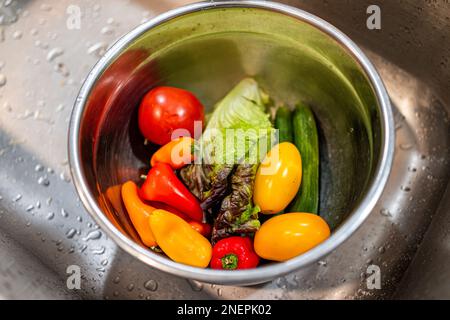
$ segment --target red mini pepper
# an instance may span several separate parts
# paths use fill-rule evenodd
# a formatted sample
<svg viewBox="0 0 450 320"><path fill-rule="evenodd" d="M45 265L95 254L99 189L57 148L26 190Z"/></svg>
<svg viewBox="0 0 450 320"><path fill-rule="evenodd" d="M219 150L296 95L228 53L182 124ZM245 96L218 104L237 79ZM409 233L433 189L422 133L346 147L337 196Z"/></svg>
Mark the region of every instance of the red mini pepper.
<svg viewBox="0 0 450 320"><path fill-rule="evenodd" d="M211 268L216 269L223 269L227 270L242 269L255 268L259 262L259 258L253 248L252 240L248 237L233 236L233 237L226 238L218 241L213 248L211 263Z"/></svg>
<svg viewBox="0 0 450 320"><path fill-rule="evenodd" d="M193 220L202 222L203 218L203 212L197 199L189 191L182 182L178 179L173 170L167 163L156 163L150 170L145 181L140 190L140 196L145 200L162 202L174 208L179 210L187 215Z"/></svg>

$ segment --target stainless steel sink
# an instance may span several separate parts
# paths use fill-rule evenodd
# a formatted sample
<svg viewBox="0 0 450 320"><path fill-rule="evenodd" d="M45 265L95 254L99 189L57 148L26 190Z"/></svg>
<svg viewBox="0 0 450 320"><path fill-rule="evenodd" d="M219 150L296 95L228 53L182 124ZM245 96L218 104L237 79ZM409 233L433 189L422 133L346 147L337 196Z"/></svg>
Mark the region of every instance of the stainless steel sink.
<svg viewBox="0 0 450 320"><path fill-rule="evenodd" d="M16 1L0 11L7 16L0 27L0 298L59 298L200 299L205 298L234 299L267 298L289 299L441 298L450 298L449 262L450 200L449 186L450 134L450 5L445 1L423 2L405 1L400 4L392 1L376 1L381 9L382 30L368 30L366 25L368 1L284 1L324 18L345 32L363 48L378 69L386 85L395 108L397 141L394 168L383 196L367 221L346 243L317 264L267 284L250 287L215 286L177 278L147 267L118 248L93 222L80 203L70 179L67 161L67 130L70 111L81 83L104 49L121 35L141 22L161 12L192 1L115 1L113 6L109 1L79 1L75 3L66 0L56 2ZM82 275L81 290L66 289L67 269L68 265L79 265ZM380 267L381 289L371 289L367 284L373 265ZM82 13L80 29L67 22L78 10Z"/></svg>

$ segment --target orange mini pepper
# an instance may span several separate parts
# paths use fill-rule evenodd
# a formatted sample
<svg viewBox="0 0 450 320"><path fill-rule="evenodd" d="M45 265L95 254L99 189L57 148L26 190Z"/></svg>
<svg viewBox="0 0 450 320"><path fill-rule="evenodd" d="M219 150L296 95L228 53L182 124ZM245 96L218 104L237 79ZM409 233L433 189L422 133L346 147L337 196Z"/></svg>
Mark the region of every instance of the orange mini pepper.
<svg viewBox="0 0 450 320"><path fill-rule="evenodd" d="M148 222L149 217L156 208L146 204L139 198L138 193L138 188L136 184L132 181L128 181L122 185L121 194L122 194L122 198L129 216L132 222L132 223L144 244L149 247L152 247L157 245L155 238Z"/></svg>
<svg viewBox="0 0 450 320"><path fill-rule="evenodd" d="M195 140L190 137L181 137L171 141L164 145L154 153L151 159L151 166L153 166L157 163L160 162L169 164L173 169L178 169L186 165L191 163L194 157L192 151L192 147Z"/></svg>
<svg viewBox="0 0 450 320"><path fill-rule="evenodd" d="M212 250L211 243L203 236L192 228L190 224L176 215L164 210L156 209L149 217L149 224L158 245L165 254L174 261L188 265L202 268L206 268L211 260Z"/></svg>
<svg viewBox="0 0 450 320"><path fill-rule="evenodd" d="M211 232L212 230L211 225L210 225L207 223L200 222L192 220L187 222L189 223L189 225L195 230L205 237L208 238L211 236Z"/></svg>

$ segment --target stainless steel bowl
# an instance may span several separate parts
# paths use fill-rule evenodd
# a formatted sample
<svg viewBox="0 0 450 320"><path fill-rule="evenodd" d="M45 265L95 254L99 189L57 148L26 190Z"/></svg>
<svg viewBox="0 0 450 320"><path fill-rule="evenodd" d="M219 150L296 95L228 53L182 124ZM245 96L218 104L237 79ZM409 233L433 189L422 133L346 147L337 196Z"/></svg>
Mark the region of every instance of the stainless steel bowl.
<svg viewBox="0 0 450 320"><path fill-rule="evenodd" d="M388 95L378 74L368 59L350 39L331 25L317 17L293 7L266 1L224 1L196 3L165 13L131 31L111 47L91 71L81 89L72 114L69 137L69 158L75 185L84 204L99 226L126 251L151 266L178 276L214 283L247 285L267 281L305 266L328 254L348 238L361 224L372 210L384 187L390 171L394 147L394 124ZM168 85L180 87L193 91L208 109L244 76L254 76L276 101L283 101L292 105L301 99L312 106L320 127L321 153L321 193L320 212L334 230L329 239L303 255L282 263L268 264L255 269L230 272L196 268L176 263L145 248L140 242L124 210L120 197L120 184L130 179L139 180L140 173L147 170L151 151L145 146L137 128L136 111L140 100L147 90L157 85Z"/></svg>

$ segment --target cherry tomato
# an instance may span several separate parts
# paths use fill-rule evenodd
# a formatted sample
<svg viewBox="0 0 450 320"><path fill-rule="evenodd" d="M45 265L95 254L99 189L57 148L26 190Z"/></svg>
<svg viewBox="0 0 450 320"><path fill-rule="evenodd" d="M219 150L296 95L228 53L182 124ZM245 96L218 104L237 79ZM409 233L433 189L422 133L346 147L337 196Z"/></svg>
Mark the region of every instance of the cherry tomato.
<svg viewBox="0 0 450 320"><path fill-rule="evenodd" d="M172 132L177 129L184 129L188 131L191 137L194 137L194 121L200 121L204 122L204 108L200 101L190 92L182 89L171 87L165 87L161 86L150 90L144 97L139 108L138 120L140 131L147 140L159 145L163 145L171 141Z"/></svg>

